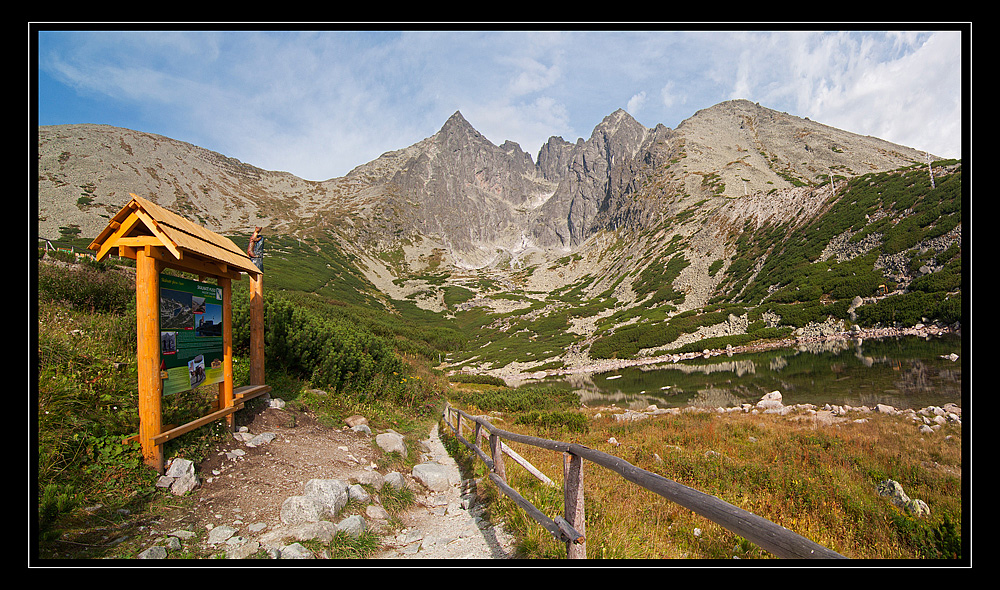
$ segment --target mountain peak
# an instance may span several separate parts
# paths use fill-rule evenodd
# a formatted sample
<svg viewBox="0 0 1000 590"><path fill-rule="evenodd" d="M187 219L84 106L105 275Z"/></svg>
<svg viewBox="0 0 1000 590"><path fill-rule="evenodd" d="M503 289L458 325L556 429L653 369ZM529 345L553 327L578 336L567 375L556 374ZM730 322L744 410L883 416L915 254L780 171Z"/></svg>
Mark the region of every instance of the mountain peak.
<svg viewBox="0 0 1000 590"><path fill-rule="evenodd" d="M459 110L456 110L446 121L441 127L441 131L445 131L446 129L457 128L472 128L471 124L466 120Z"/></svg>
<svg viewBox="0 0 1000 590"><path fill-rule="evenodd" d="M628 112L621 108L619 108L604 118L593 130L592 137L595 137L600 134L604 134L613 135L618 130L624 127L633 128L644 128L641 124L636 121Z"/></svg>

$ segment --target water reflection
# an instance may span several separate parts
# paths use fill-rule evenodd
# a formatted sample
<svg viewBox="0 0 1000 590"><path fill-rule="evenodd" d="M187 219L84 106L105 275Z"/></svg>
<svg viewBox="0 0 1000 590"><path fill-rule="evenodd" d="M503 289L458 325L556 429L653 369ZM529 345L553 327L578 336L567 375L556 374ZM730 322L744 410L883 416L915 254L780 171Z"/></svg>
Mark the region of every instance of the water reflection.
<svg viewBox="0 0 1000 590"><path fill-rule="evenodd" d="M601 374L564 376L558 382L572 386L587 405L612 404L639 409L653 403L661 407L733 407L745 403L756 403L765 392L781 391L785 405L801 403L875 406L878 402L900 408L919 408L951 402L961 403L962 339L954 335L924 340L913 337L873 340L814 343L794 349L786 349L734 356L720 361L720 357L623 369ZM942 358L952 354L958 355L958 361Z"/></svg>

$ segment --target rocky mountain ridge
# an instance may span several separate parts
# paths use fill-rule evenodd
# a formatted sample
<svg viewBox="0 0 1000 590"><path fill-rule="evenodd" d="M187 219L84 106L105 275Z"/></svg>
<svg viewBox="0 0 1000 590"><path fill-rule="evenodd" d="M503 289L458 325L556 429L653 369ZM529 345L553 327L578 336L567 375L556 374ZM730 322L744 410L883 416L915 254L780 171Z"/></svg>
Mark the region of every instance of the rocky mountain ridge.
<svg viewBox="0 0 1000 590"><path fill-rule="evenodd" d="M370 282L392 299L414 298L419 306L437 311L445 309L441 292L414 278L437 272L460 286L483 274L527 292L549 292L585 281L581 294L586 299L613 287L613 297L627 305L636 300L629 277L662 259L659 253L682 248L688 263L674 282L675 289L690 293L681 310L704 305L722 276L709 267L727 263L735 252L734 236L745 229L790 222L803 225L820 213L835 193L829 179L842 183L860 175L928 162L933 157L918 150L847 132L742 100L732 100L699 111L672 130L660 124L649 130L620 109L604 118L585 141L551 137L534 160L513 141L495 146L456 111L433 136L358 166L343 177L315 183L284 172L267 171L208 150L160 136L102 125L43 126L38 129L38 233L48 240L77 232L84 237L95 236L135 192L222 234L247 235L258 224L269 234L320 238L347 251Z"/></svg>
<svg viewBox="0 0 1000 590"><path fill-rule="evenodd" d="M532 249L568 251L578 247L598 230L647 225L653 215L697 199L740 196L813 183L829 174L849 176L925 160L923 152L852 134L744 101L729 101L698 112L673 131L661 125L648 130L620 109L597 124L590 138L572 143L555 136L540 149L536 162L513 141L494 146L456 111L436 134L411 146L385 154L341 177L319 182L302 180L286 172L268 171L186 143L155 135L102 125L39 126L38 147L38 225L40 237L57 238L61 227L78 227L83 236L96 235L132 193L146 196L221 233L246 232L256 224L276 234L326 230L363 243L387 245L401 237L430 239L455 255L458 266L476 267L496 263L506 251L509 258Z"/></svg>

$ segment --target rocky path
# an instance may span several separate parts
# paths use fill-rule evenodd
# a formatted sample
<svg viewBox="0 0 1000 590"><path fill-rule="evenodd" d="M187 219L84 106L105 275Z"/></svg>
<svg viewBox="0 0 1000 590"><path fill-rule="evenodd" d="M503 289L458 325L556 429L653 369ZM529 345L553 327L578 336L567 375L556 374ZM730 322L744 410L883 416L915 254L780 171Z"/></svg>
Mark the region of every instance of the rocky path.
<svg viewBox="0 0 1000 590"><path fill-rule="evenodd" d="M438 435L438 425L435 424L428 438L422 442L427 451L423 461L441 465L447 474L448 485L418 495L418 504L402 516L405 528L393 537L385 538L388 548L376 557L382 559L505 559L514 557L514 539L502 529L502 525L483 520L483 507L475 501L475 480L462 480L457 464L445 449Z"/></svg>

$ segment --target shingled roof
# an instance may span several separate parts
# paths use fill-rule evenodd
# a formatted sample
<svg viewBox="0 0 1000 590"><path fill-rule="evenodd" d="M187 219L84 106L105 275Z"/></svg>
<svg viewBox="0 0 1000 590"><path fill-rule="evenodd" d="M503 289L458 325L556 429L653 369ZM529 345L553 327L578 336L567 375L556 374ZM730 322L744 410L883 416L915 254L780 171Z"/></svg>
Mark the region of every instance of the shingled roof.
<svg viewBox="0 0 1000 590"><path fill-rule="evenodd" d="M148 246L163 246L170 254L159 258L169 265L196 272L200 270L219 275L238 278L241 272L256 275L262 274L246 254L229 239L196 224L148 200L131 193L132 198L111 220L109 224L88 247L97 252L96 259L101 260L115 247L134 248Z"/></svg>

